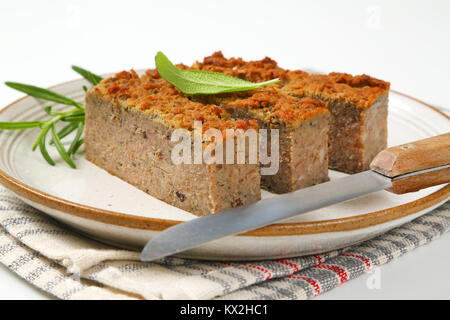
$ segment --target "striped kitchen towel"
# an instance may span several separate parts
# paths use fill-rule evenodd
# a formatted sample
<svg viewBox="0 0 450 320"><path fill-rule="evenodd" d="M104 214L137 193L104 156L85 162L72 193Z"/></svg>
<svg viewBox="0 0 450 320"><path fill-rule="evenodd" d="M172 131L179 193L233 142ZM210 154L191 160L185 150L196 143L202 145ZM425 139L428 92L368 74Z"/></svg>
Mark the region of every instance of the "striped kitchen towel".
<svg viewBox="0 0 450 320"><path fill-rule="evenodd" d="M80 236L37 210L25 204L4 188L0 187L0 262L27 281L54 296L63 299L307 299L332 289L345 282L437 238L450 229L450 201L432 212L376 238L346 249L312 256L257 262L209 262L175 258L166 258L157 263L139 262L139 253L131 251L117 249Z"/></svg>

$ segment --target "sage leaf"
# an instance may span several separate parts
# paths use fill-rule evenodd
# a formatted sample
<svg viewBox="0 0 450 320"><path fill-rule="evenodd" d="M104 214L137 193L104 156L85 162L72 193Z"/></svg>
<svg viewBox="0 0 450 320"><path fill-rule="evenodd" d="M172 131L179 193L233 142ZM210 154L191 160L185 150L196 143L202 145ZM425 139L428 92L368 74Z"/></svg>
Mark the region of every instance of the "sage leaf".
<svg viewBox="0 0 450 320"><path fill-rule="evenodd" d="M279 79L275 79L263 82L255 83L217 72L211 72L199 70L186 70L176 67L162 52L158 52L155 58L156 66L160 75L168 82L176 87L185 94L214 94L231 92L246 91L258 88L265 85L272 84L279 81Z"/></svg>

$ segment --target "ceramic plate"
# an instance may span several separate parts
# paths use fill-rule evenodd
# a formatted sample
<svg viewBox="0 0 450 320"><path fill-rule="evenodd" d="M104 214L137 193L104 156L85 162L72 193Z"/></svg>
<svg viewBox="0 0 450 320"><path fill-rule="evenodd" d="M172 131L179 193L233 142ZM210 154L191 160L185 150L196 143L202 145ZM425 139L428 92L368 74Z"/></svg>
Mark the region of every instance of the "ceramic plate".
<svg viewBox="0 0 450 320"><path fill-rule="evenodd" d="M27 131L0 131L0 182L24 201L88 236L110 244L139 250L150 239L166 228L186 220L195 219L194 215L160 201L137 189L85 160L82 151L75 158L78 167L75 171L60 160L55 167L49 166L37 151L31 153L31 147L39 129ZM382 191L357 199L318 210L253 231L215 241L185 252L180 256L193 258L221 260L252 260L282 258L313 254L345 247L366 240L426 213L450 198L450 185L441 185L405 195L396 195ZM420 101L395 92L391 92L389 106L389 146L400 144L450 131L450 121L446 115ZM44 119L46 115L42 109L49 103L26 96L0 111L0 121L28 121ZM55 86L51 89L82 102L85 95L81 85L86 84L82 79ZM332 180L345 175L331 170L330 175ZM59 159L54 148L49 148L54 159ZM263 198L278 196L264 191Z"/></svg>

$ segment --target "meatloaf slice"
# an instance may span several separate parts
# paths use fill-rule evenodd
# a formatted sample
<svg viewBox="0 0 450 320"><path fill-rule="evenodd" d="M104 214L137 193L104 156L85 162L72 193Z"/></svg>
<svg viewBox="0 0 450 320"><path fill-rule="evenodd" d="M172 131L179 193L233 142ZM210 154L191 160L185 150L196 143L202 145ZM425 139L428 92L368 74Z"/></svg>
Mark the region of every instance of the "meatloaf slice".
<svg viewBox="0 0 450 320"><path fill-rule="evenodd" d="M310 98L299 99L284 94L275 88L265 88L247 98L239 99L225 104L227 111L234 116L258 120L258 127L269 130L268 141L268 150L271 150L270 130L279 129L279 171L275 174L261 175L261 186L274 193L284 193L318 184L329 180L328 173L328 155L327 151L328 141L328 127L329 113L323 102Z"/></svg>
<svg viewBox="0 0 450 320"><path fill-rule="evenodd" d="M385 148L387 143L387 116L389 83L371 77L366 75L356 76L340 73L331 73L327 75L310 74L302 71L290 71L279 67L275 61L269 58L256 61L245 61L241 58L225 58L220 51L208 57L201 62L196 62L191 68L202 70L220 72L252 81L264 81L279 77L282 81L276 86L284 93L298 97L311 97L326 102L331 113L328 146L329 167L343 172L354 173L369 169L369 164L376 154Z"/></svg>
<svg viewBox="0 0 450 320"><path fill-rule="evenodd" d="M103 80L100 84L88 91L86 97L86 118L85 147L87 159L100 167L155 197L170 204L200 216L255 202L260 199L260 177L258 164L174 164L171 158L172 151L176 143L171 142L171 136L175 129L187 129L192 135L195 120L202 122L202 129L214 128L223 131L227 129L257 129L257 121L232 120L222 108L190 101L160 77L153 69L140 77L134 72L122 72L108 79ZM203 140L203 148L212 146ZM214 143L228 143L227 140Z"/></svg>
<svg viewBox="0 0 450 320"><path fill-rule="evenodd" d="M313 97L326 102L331 113L329 135L329 167L343 172L352 173L368 170L371 162L377 153L386 148L387 142L387 120L389 83L375 79L366 75L356 76L340 73L331 73L327 75L315 75L300 71L287 72L285 84L282 89L283 92L299 97Z"/></svg>
<svg viewBox="0 0 450 320"><path fill-rule="evenodd" d="M317 184L328 180L328 125L329 113L324 103L316 99L308 98L300 99L283 93L275 86L269 86L248 92L194 97L206 103L213 103L224 107L233 118L252 119L258 120L258 128L267 130L267 152L274 162L274 157L271 153L272 143L271 138L273 129L278 130L278 141L279 168L275 174L269 169L267 174L261 173L261 187L276 193L285 193Z"/></svg>

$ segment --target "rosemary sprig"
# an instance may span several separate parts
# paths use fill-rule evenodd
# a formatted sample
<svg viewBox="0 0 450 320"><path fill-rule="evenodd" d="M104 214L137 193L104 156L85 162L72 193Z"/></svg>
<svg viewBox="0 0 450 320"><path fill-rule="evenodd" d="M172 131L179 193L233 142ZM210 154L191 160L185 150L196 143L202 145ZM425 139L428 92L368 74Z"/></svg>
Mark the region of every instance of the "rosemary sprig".
<svg viewBox="0 0 450 320"><path fill-rule="evenodd" d="M84 110L84 105L64 96L50 90L26 84L19 83L13 82L5 82L6 85L12 88L27 94L31 96L49 101L51 101L70 106L74 106L80 109Z"/></svg>
<svg viewBox="0 0 450 320"><path fill-rule="evenodd" d="M7 130L21 130L33 128L41 126L42 122L40 121L33 121L31 122L0 122L0 129Z"/></svg>
<svg viewBox="0 0 450 320"><path fill-rule="evenodd" d="M37 98L70 106L76 107L68 110L53 110L53 106L46 106L44 110L51 118L47 120L40 121L20 122L0 122L0 130L24 130L34 128L40 128L41 130L34 143L32 149L34 151L39 147L41 153L43 157L50 165L54 166L55 162L51 157L47 149L46 139L48 134L51 133L51 139L49 144L55 147L63 160L72 168L77 168L72 159L73 156L84 142L83 137L85 114L85 106L82 104L53 91L31 85L14 82L4 82L7 86ZM84 77L89 82L95 86L103 79L99 76L79 67L73 66L72 69ZM76 130L76 134L69 147L67 151L61 140L70 134ZM69 123L57 132L56 129L56 124L62 121ZM88 89L83 86L85 91Z"/></svg>
<svg viewBox="0 0 450 320"><path fill-rule="evenodd" d="M77 126L77 131L76 135L71 144L68 150L68 152L69 156L75 153L79 146L79 143L81 139L84 129L84 122L79 122Z"/></svg>
<svg viewBox="0 0 450 320"><path fill-rule="evenodd" d="M45 132L39 142L39 145L41 153L44 158L50 165L54 166L55 164L54 160L51 158L47 150L46 145L46 138L49 128L50 127L44 128Z"/></svg>
<svg viewBox="0 0 450 320"><path fill-rule="evenodd" d="M102 77L99 76L89 71L77 66L72 66L72 69L79 74L93 85L95 86L103 80Z"/></svg>
<svg viewBox="0 0 450 320"><path fill-rule="evenodd" d="M53 140L55 144L56 148L60 155L67 164L71 167L75 169L76 167L68 153L65 149L60 140L56 132L54 125L51 126Z"/></svg>
<svg viewBox="0 0 450 320"><path fill-rule="evenodd" d="M84 143L84 139L80 139L77 143L73 150L72 154L75 154L78 150Z"/></svg>
<svg viewBox="0 0 450 320"><path fill-rule="evenodd" d="M71 133L75 130L77 129L78 125L75 123L70 123L64 127L57 133L60 139L62 139ZM50 142L51 146L52 145L54 144L53 139Z"/></svg>

